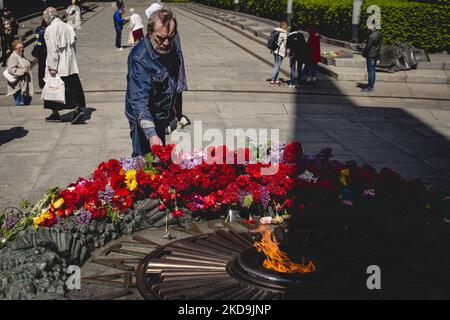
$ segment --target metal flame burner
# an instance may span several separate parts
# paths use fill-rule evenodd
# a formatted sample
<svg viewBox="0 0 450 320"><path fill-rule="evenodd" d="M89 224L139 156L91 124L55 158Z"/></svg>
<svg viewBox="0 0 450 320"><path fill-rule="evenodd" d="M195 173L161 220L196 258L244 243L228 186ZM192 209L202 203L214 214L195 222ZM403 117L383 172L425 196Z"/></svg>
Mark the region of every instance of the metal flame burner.
<svg viewBox="0 0 450 320"><path fill-rule="evenodd" d="M301 293L303 294L317 292L321 292L326 288L331 288L339 286L347 282L348 278L345 272L336 268L330 268L326 266L326 259L314 259L318 266L316 271L308 273L283 273L270 270L263 267L263 263L265 256L253 249L248 249L232 261L229 267L229 271L233 276L257 285L264 288ZM303 256L295 256L290 254L290 258L295 262L300 263ZM280 249L286 252L286 248L280 247Z"/></svg>
<svg viewBox="0 0 450 320"><path fill-rule="evenodd" d="M254 239L247 234L240 234L230 231L219 231L215 233L191 237L173 242L154 251L142 260L136 273L136 284L144 299L223 299L232 300L257 299L261 300L276 299L401 299L450 298L450 258L447 252L398 237L367 232L348 231L333 232L311 229L299 231L298 235L290 238L289 248L284 248L293 261L300 262L302 256L313 261L317 268L315 272L302 274L285 274L265 269L262 264L264 257L253 248ZM367 268L371 265L378 265L381 269L382 290L368 290L367 285Z"/></svg>

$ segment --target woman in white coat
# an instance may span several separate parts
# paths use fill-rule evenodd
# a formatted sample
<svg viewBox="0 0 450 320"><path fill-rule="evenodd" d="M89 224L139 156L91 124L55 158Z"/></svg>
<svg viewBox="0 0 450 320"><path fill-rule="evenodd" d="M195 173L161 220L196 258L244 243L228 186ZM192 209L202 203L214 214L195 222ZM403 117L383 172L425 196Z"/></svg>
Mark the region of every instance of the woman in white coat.
<svg viewBox="0 0 450 320"><path fill-rule="evenodd" d="M66 9L67 19L67 24L69 24L75 30L80 30L81 28L81 12L80 7L76 4L77 0L72 0L72 5L70 6Z"/></svg>
<svg viewBox="0 0 450 320"><path fill-rule="evenodd" d="M61 122L59 111L65 109L74 109L72 124L76 124L81 122L84 115L82 111L86 107L84 92L78 75L79 71L78 69L75 50L76 44L76 37L74 29L57 17L57 12L55 8L49 7L44 12L44 19L48 25L44 36L47 47L46 74L45 78L58 76L63 80L65 88L65 103L44 100L44 108L52 110L52 114L45 120L49 122Z"/></svg>
<svg viewBox="0 0 450 320"><path fill-rule="evenodd" d="M24 56L24 46L22 42L16 39L12 44L12 49L13 51L7 61L7 68L5 72L8 72L7 85L7 96L13 95L16 103L16 106L29 105L31 102L33 94L33 86L30 63Z"/></svg>
<svg viewBox="0 0 450 320"><path fill-rule="evenodd" d="M142 22L142 19L139 14L135 13L135 12L134 8L130 8L130 10L129 10L131 14L129 22L129 26L132 34L133 39L133 43L135 43L144 37L144 33L143 30L144 26Z"/></svg>

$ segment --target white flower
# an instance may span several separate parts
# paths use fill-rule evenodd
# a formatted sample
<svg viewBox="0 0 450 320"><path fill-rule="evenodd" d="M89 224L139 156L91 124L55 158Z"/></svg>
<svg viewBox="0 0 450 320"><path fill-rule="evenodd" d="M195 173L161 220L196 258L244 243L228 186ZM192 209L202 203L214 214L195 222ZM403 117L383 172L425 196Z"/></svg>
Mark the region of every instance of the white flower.
<svg viewBox="0 0 450 320"><path fill-rule="evenodd" d="M272 217L268 216L264 216L266 217L261 217L260 219L260 223L264 225L267 224L272 224L273 222L273 221Z"/></svg>
<svg viewBox="0 0 450 320"><path fill-rule="evenodd" d="M298 177L308 182L314 181L312 182L316 183L319 177L314 177L313 173L312 173L307 170L305 170L303 174L299 176Z"/></svg>

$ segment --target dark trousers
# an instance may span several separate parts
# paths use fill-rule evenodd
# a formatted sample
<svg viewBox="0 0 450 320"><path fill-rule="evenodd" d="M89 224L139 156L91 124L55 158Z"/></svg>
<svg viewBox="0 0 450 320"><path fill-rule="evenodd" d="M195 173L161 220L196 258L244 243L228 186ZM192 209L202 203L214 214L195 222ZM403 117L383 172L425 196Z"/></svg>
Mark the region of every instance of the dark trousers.
<svg viewBox="0 0 450 320"><path fill-rule="evenodd" d="M120 48L121 46L121 40L122 30L120 30L116 29L116 35L115 44L116 48Z"/></svg>
<svg viewBox="0 0 450 320"><path fill-rule="evenodd" d="M376 59L374 58L366 58L367 67L368 77L368 86L366 87L373 89L375 84L376 76Z"/></svg>
<svg viewBox="0 0 450 320"><path fill-rule="evenodd" d="M9 56L12 52L10 49L13 39L14 38L6 37L2 37L1 39L2 55L1 60L2 64L6 64L7 60Z"/></svg>
<svg viewBox="0 0 450 320"><path fill-rule="evenodd" d="M132 146L133 150L132 157L135 157L139 155L144 155L150 152L150 144L142 129L135 120L129 120L130 130L130 135L132 142ZM165 121L160 122L156 121L155 125L156 133L165 146L165 130L169 122Z"/></svg>
<svg viewBox="0 0 450 320"><path fill-rule="evenodd" d="M45 56L42 56L38 57L38 71L39 87L42 88L45 86L45 80L44 82L45 74L46 62L46 58Z"/></svg>

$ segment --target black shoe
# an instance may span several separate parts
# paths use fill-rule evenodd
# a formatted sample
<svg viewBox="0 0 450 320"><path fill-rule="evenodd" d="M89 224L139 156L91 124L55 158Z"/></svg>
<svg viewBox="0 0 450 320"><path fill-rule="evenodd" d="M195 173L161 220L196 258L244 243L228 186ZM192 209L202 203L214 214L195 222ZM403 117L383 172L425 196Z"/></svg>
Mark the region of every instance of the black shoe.
<svg viewBox="0 0 450 320"><path fill-rule="evenodd" d="M53 112L50 116L45 118L45 121L48 122L61 122L61 119L59 114L53 114Z"/></svg>
<svg viewBox="0 0 450 320"><path fill-rule="evenodd" d="M84 115L83 111L82 113L78 108L76 109L75 109L73 118L71 122L71 124L77 124L81 123Z"/></svg>
<svg viewBox="0 0 450 320"><path fill-rule="evenodd" d="M361 92L365 93L369 93L374 91L374 88L366 87L362 89Z"/></svg>

